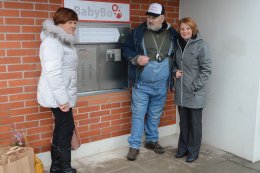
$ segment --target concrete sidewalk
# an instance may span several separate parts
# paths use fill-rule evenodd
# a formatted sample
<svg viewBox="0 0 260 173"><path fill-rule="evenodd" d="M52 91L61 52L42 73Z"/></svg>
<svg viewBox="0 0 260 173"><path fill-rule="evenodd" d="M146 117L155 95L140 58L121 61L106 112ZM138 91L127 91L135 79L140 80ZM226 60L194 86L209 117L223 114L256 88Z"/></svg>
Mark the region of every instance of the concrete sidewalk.
<svg viewBox="0 0 260 173"><path fill-rule="evenodd" d="M202 145L200 154L199 159L192 163L188 163L184 160L187 158L178 159L174 158L177 148L178 135L174 135L161 138L159 142L166 149L165 153L160 155L155 153L154 152L143 147L140 149L140 153L136 161L129 161L125 158L129 148L119 148L115 150L94 155L75 160L73 160L72 165L74 167L81 173L260 173L260 162L252 163L243 159L237 157L231 154L207 145ZM46 173L48 173L49 167L45 167Z"/></svg>

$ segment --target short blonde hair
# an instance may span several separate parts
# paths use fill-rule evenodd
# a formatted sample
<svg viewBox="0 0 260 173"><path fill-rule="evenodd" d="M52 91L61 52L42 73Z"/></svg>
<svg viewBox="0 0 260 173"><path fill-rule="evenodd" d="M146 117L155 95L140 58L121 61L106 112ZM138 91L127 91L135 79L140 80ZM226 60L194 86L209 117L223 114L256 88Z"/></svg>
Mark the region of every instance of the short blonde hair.
<svg viewBox="0 0 260 173"><path fill-rule="evenodd" d="M180 19L178 23L178 27L180 28L180 25L183 23L189 25L192 31L192 35L197 35L195 34L199 33L199 31L197 27L197 25L194 20L190 17L187 17Z"/></svg>

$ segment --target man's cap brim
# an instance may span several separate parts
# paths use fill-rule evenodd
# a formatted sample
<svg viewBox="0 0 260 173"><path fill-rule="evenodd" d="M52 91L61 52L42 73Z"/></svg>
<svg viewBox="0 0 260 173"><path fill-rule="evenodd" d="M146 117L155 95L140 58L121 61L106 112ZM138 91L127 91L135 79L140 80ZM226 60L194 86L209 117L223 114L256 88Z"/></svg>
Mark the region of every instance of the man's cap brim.
<svg viewBox="0 0 260 173"><path fill-rule="evenodd" d="M162 14L150 13L152 12L147 12L146 15L153 16L153 17L157 17L161 15Z"/></svg>

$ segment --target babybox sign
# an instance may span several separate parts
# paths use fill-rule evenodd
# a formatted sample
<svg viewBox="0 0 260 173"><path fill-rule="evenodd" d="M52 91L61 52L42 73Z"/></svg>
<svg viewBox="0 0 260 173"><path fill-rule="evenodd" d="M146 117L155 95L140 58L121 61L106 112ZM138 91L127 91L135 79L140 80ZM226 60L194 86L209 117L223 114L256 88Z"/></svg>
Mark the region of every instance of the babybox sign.
<svg viewBox="0 0 260 173"><path fill-rule="evenodd" d="M117 3L99 2L83 0L64 0L64 7L66 7L74 10L78 15L80 21L90 21L97 22L95 21L108 22L129 22L130 15L129 4Z"/></svg>

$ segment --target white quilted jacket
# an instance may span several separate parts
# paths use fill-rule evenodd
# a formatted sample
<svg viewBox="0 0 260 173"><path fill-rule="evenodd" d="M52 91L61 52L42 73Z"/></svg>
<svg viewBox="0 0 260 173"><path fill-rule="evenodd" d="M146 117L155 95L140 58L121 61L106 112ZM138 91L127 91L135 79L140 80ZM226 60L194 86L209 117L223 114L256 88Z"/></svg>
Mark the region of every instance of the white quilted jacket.
<svg viewBox="0 0 260 173"><path fill-rule="evenodd" d="M40 48L40 57L42 70L38 85L37 96L38 103L43 107L56 108L60 105L67 103L69 103L70 107L74 107L76 105L77 95L77 69L78 59L76 50L73 45L74 41L74 37L66 32L60 27L54 25L53 20L47 20L43 21L43 29L41 33L41 38L42 42Z"/></svg>

